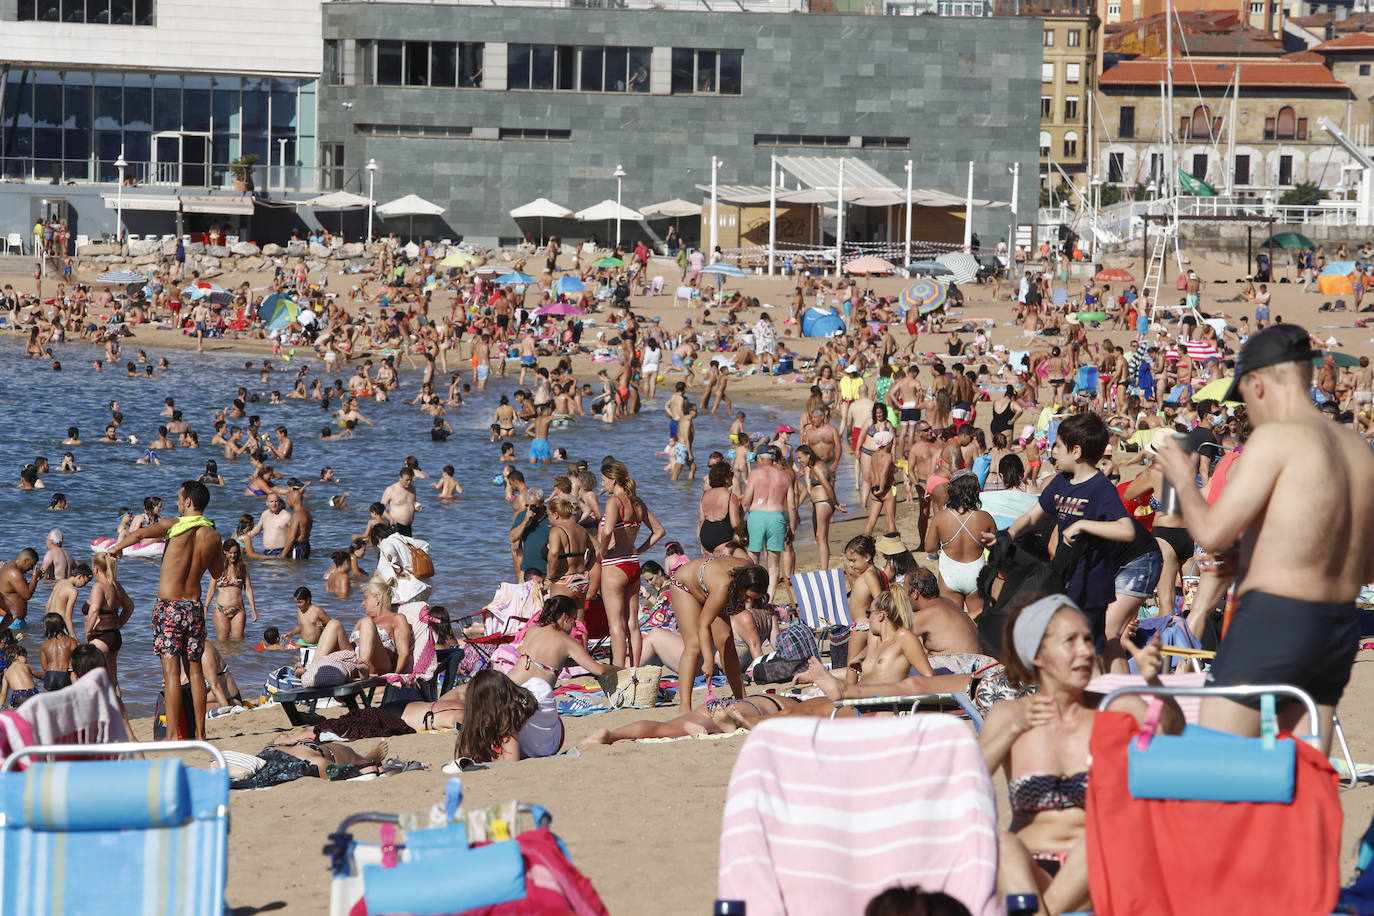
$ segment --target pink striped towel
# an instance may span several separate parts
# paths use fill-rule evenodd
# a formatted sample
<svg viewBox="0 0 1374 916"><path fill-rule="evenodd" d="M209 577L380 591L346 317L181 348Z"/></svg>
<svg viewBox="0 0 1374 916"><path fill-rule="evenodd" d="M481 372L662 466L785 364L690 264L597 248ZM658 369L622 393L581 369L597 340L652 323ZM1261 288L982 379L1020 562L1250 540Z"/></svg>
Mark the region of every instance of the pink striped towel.
<svg viewBox="0 0 1374 916"><path fill-rule="evenodd" d="M942 891L960 899L975 916L992 916L1000 911L995 891L998 841L993 787L976 740L968 725L938 713L905 717L840 721L794 718L765 721L750 734L733 768L723 819L718 880L720 899L745 899L750 916L780 916L787 913L859 913L873 896L897 883Z"/></svg>
<svg viewBox="0 0 1374 916"><path fill-rule="evenodd" d="M1131 674L1105 674L1093 678L1086 688L1087 692L1104 696L1115 690L1125 687L1144 685L1142 676ZM1192 688L1205 686L1207 674L1203 672L1187 672L1175 674L1163 674L1160 679L1163 686ZM1175 698L1187 723L1197 724L1202 697L1198 696L1183 696Z"/></svg>

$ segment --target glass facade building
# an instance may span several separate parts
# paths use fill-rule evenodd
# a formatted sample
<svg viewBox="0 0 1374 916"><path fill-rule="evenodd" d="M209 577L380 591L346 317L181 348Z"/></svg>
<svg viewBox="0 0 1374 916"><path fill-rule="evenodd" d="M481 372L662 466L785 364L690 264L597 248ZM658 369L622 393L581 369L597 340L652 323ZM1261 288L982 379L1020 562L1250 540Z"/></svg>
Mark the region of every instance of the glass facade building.
<svg viewBox="0 0 1374 916"><path fill-rule="evenodd" d="M39 69L10 69L0 96L0 177L85 183L117 181L116 161L123 152L126 177L139 184L212 188L232 185L231 164L242 155L257 155L256 185L282 189L313 188L316 144L316 81L311 79L164 73Z"/></svg>

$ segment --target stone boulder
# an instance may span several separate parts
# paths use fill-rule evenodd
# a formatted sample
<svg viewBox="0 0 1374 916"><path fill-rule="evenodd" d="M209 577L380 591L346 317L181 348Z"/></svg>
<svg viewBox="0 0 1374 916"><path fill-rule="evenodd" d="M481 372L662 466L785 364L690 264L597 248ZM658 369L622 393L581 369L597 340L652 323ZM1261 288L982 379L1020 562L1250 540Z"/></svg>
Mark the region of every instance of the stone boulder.
<svg viewBox="0 0 1374 916"><path fill-rule="evenodd" d="M365 245L362 243L346 243L339 249L342 257L349 259L365 257Z"/></svg>
<svg viewBox="0 0 1374 916"><path fill-rule="evenodd" d="M140 256L133 258L131 263L136 267L146 266L152 264L157 264L161 259L160 255L152 254Z"/></svg>
<svg viewBox="0 0 1374 916"><path fill-rule="evenodd" d="M220 259L211 255L203 255L197 259L199 266L202 271L206 269L212 269L221 267L221 263Z"/></svg>
<svg viewBox="0 0 1374 916"><path fill-rule="evenodd" d="M78 250L78 255L82 257L95 257L105 255L115 255L120 254L120 246L115 244L101 243L90 243Z"/></svg>
<svg viewBox="0 0 1374 916"><path fill-rule="evenodd" d="M126 262L126 256L116 254L112 255L104 255L93 259L101 263L108 264L122 264Z"/></svg>
<svg viewBox="0 0 1374 916"><path fill-rule="evenodd" d="M240 258L237 265L237 269L244 272L256 272L263 269L266 262L265 258L260 257L246 257Z"/></svg>
<svg viewBox="0 0 1374 916"><path fill-rule="evenodd" d="M324 261L312 259L306 262L307 269L311 272L318 272L324 270L329 265Z"/></svg>
<svg viewBox="0 0 1374 916"><path fill-rule="evenodd" d="M127 252L129 256L136 257L151 254L161 254L162 250L162 243L157 240L132 240L127 243Z"/></svg>
<svg viewBox="0 0 1374 916"><path fill-rule="evenodd" d="M287 244L285 252L288 257L305 257L309 252L309 247L306 242L297 240L298 241L292 241Z"/></svg>
<svg viewBox="0 0 1374 916"><path fill-rule="evenodd" d="M212 257L221 259L229 257L231 252L227 246L211 245L206 248L205 253Z"/></svg>
<svg viewBox="0 0 1374 916"><path fill-rule="evenodd" d="M206 280L214 278L222 275L223 271L216 267L201 268L201 279Z"/></svg>
<svg viewBox="0 0 1374 916"><path fill-rule="evenodd" d="M282 246L274 243L269 243L261 248L261 252L264 256L271 257L278 257L284 254L285 250Z"/></svg>
<svg viewBox="0 0 1374 916"><path fill-rule="evenodd" d="M331 253L331 248L317 242L311 242L309 245L309 254L312 258L321 259L326 259L330 257Z"/></svg>
<svg viewBox="0 0 1374 916"><path fill-rule="evenodd" d="M247 242L238 242L229 247L233 255L241 257L255 256L260 253L259 247L255 243Z"/></svg>

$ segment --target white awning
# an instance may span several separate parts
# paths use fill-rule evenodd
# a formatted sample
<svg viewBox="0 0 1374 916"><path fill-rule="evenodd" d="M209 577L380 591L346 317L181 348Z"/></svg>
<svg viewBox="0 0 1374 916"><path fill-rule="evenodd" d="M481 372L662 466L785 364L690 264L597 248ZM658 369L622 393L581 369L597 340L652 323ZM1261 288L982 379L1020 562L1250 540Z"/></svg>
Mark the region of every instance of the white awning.
<svg viewBox="0 0 1374 916"><path fill-rule="evenodd" d="M439 204L428 201L414 194L409 194L401 198L387 202L377 206L376 211L383 218L423 216L436 216L441 215L445 212L445 208Z"/></svg>
<svg viewBox="0 0 1374 916"><path fill-rule="evenodd" d="M847 197L860 190L899 190L897 185L860 160L848 157L801 157L779 156L777 160L779 167L792 174L804 184L812 188L834 190L839 187L839 163L844 162L844 184Z"/></svg>
<svg viewBox="0 0 1374 916"><path fill-rule="evenodd" d="M510 216L515 219L534 218L569 218L574 216L573 211L546 198L540 197L528 203L515 208L510 211Z"/></svg>
<svg viewBox="0 0 1374 916"><path fill-rule="evenodd" d="M182 211L188 213L228 215L252 215L254 211L254 199L250 196L222 196L184 195L180 198Z"/></svg>
<svg viewBox="0 0 1374 916"><path fill-rule="evenodd" d="M606 199L597 204L577 212L575 216L579 221L599 221L620 219L633 221L644 220L643 215L637 211L619 204L613 200Z"/></svg>
<svg viewBox="0 0 1374 916"><path fill-rule="evenodd" d="M180 207L179 199L174 196L157 196L126 194L122 196L122 204L119 195L109 194L103 194L103 198L106 209L113 209L138 210L176 212Z"/></svg>
<svg viewBox="0 0 1374 916"><path fill-rule="evenodd" d="M335 191L297 203L298 206L303 205L319 209L345 209L370 206L374 202L367 197L343 191Z"/></svg>

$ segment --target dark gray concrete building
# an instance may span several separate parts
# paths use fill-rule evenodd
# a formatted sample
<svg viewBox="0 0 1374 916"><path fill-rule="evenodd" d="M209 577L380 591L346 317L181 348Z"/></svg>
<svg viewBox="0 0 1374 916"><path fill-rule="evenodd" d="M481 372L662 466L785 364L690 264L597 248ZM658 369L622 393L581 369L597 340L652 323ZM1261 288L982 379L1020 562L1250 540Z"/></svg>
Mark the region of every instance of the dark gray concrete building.
<svg viewBox="0 0 1374 916"><path fill-rule="evenodd" d="M513 240L525 232L508 211L541 196L577 210L616 196L615 168L624 166L622 200L629 208L677 197L699 202L711 178L711 156L720 157L719 184L768 186L771 156L856 157L901 186L910 160L917 186L964 196L969 159L975 161L974 196L1005 201L1011 194L1010 165L1021 163L1019 214L1034 213L1042 26L1036 19L682 12L654 9L595 9L335 1L323 5L324 64L317 97L321 187L368 192L368 160L376 160L375 198L382 201L414 192L449 208L445 219L472 241ZM1006 235L1007 209L978 211L973 228L985 238ZM865 230L881 236L889 223L876 221Z"/></svg>

